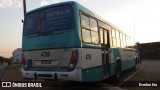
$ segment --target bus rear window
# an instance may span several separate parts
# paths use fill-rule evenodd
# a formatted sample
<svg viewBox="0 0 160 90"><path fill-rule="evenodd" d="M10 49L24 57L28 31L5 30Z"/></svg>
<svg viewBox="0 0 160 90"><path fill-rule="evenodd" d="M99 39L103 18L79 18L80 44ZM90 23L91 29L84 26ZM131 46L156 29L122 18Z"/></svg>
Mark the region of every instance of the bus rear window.
<svg viewBox="0 0 160 90"><path fill-rule="evenodd" d="M46 32L50 32L58 30L65 30L73 28L74 25L73 12L72 6L69 4L65 4L67 5L55 6L48 8L36 11L31 13L27 15L25 19L23 35L25 36L26 35L37 34L41 34Z"/></svg>

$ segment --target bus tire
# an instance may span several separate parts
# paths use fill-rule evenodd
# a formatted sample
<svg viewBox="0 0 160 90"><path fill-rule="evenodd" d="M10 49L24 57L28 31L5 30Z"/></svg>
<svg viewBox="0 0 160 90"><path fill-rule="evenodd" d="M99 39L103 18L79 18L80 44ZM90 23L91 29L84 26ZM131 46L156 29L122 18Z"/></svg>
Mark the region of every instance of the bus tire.
<svg viewBox="0 0 160 90"><path fill-rule="evenodd" d="M115 77L116 81L119 81L121 73L121 63L119 59L116 64L116 72Z"/></svg>

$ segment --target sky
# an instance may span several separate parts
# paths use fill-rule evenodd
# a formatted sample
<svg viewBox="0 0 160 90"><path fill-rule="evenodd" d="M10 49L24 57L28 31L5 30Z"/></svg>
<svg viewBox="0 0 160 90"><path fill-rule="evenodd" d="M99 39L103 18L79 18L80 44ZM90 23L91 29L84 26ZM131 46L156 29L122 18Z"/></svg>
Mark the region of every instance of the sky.
<svg viewBox="0 0 160 90"><path fill-rule="evenodd" d="M160 18L160 9L159 11L160 5L160 0L71 0L77 2L94 12L106 20L122 29L124 31L130 34L137 41L141 43L155 42L159 42L160 40L160 24L159 26ZM8 57L12 57L12 52L17 48L21 48L22 44L22 32L23 26L22 22L23 16L23 0L0 0L0 56ZM27 7L27 11L33 10L33 9L47 5L61 2L68 1L70 0L26 0Z"/></svg>

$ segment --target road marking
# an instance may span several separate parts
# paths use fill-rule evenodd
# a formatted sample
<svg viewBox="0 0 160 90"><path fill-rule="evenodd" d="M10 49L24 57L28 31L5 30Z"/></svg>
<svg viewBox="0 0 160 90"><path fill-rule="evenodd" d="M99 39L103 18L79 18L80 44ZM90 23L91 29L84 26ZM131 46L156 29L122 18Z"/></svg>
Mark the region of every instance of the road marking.
<svg viewBox="0 0 160 90"><path fill-rule="evenodd" d="M141 70L144 68L142 66L140 69L131 75L122 82L123 83L118 84L118 86L120 86L126 81L127 81L136 74Z"/></svg>

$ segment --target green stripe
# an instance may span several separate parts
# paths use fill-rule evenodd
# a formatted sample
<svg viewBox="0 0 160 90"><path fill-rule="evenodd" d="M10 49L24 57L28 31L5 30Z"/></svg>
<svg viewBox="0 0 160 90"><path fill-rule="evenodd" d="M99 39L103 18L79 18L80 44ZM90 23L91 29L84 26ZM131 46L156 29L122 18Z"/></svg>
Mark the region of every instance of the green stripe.
<svg viewBox="0 0 160 90"><path fill-rule="evenodd" d="M109 66L109 76L114 76L115 74L115 64L114 63L110 63Z"/></svg>
<svg viewBox="0 0 160 90"><path fill-rule="evenodd" d="M115 62L117 58L121 56L120 55L119 48L114 48L113 50L114 58Z"/></svg>
<svg viewBox="0 0 160 90"><path fill-rule="evenodd" d="M134 65L135 67L136 62L135 64L135 59L131 59L133 60L126 60L123 62L122 63L122 71L132 68Z"/></svg>
<svg viewBox="0 0 160 90"><path fill-rule="evenodd" d="M82 81L85 81L83 82L88 81L101 81L103 79L102 74L103 76L103 72L102 69L103 71L102 67L95 67L97 68L93 68L82 70Z"/></svg>

